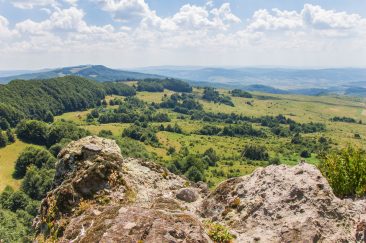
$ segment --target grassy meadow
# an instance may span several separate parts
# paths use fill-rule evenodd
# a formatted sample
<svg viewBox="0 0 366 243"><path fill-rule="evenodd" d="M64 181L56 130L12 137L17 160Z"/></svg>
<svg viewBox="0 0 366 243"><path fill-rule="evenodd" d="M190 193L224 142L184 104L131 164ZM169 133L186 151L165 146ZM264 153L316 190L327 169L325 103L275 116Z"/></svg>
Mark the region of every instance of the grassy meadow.
<svg viewBox="0 0 366 243"><path fill-rule="evenodd" d="M282 114L300 123L319 122L326 124L327 130L321 133L304 134L304 137L318 138L324 135L333 141L333 146L343 147L349 144L365 147L366 143L366 125L356 123L334 122L328 120L334 116L351 117L366 124L366 112L365 101L359 98L335 96L313 96L268 94L253 92L253 98L231 97L235 107L222 104L214 103L199 99L205 111L241 114L256 117L267 115L275 116ZM169 161L172 157L168 153L168 148L173 147L178 152L184 147L188 148L190 152L200 154L209 148L213 148L219 156L220 160L217 167L210 167L206 172L206 179L215 184L229 177L243 175L250 173L262 164L258 162L246 161L241 158L240 154L245 144L254 143L265 145L268 149L271 157L276 156L280 158L282 163L292 165L297 163L302 159L298 154L285 148L292 138L270 135L266 138L242 137L208 136L193 134L208 123L197 120L192 120L186 115L186 119L182 119L182 115L167 109L160 109L160 112L166 112L172 121L163 125L178 124L183 130L183 134L161 131L156 134L162 146L155 147L144 145L148 151L155 154L159 161L163 163ZM19 141L0 150L0 191L8 184L15 188L19 187L20 182L12 178L14 163L18 155L28 144ZM91 110L76 112L71 112L55 117L55 121L64 120L72 121L96 135L102 130L110 130L115 138L120 137L124 129L130 126L130 124L115 123L107 124L90 123L86 122L87 115ZM169 96L175 92L166 90L162 92L138 92L136 97L149 103L160 103L163 97ZM319 159L313 153L310 158L306 158L307 162L317 164ZM203 90L195 88L193 92L196 97L201 97ZM106 102L116 98L124 99L124 96L106 96ZM219 89L221 94L230 95L227 90ZM359 134L361 138L356 140L355 134ZM119 107L108 105L107 109ZM218 126L223 126L226 124L212 123ZM158 126L162 123L151 123ZM223 170L224 174L216 173Z"/></svg>

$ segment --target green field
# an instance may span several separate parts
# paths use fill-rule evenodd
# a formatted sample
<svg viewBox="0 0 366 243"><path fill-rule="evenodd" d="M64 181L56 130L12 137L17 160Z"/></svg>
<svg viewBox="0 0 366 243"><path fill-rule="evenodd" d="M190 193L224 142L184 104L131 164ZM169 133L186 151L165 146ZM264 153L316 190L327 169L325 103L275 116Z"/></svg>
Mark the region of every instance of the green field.
<svg viewBox="0 0 366 243"><path fill-rule="evenodd" d="M253 98L231 97L235 107L206 101L201 98L203 90L194 88L193 92L203 106L205 111L241 114L256 117L267 115L275 116L281 114L300 123L319 122L326 124L327 130L321 133L304 134L303 137L317 138L324 136L331 139L334 147L343 147L350 144L365 148L366 142L366 125L355 123L333 122L328 120L334 116L351 117L366 124L366 114L365 101L359 98L338 96L312 96L290 95L280 95L260 93L253 93ZM159 112L167 113L172 121L163 125L178 124L183 130L183 134L161 131L156 134L162 146L156 147L144 144L147 150L156 155L157 161L163 163L168 163L173 157L167 153L169 147L174 147L177 152L186 146L192 154L202 154L207 148L214 148L220 158L218 166L209 168L205 173L206 179L215 184L229 177L250 174L256 167L266 165L260 162L246 161L241 158L240 154L245 144L254 143L265 145L268 149L270 157L279 157L283 163L293 165L297 163L302 159L299 154L287 149L286 146L292 138L270 135L264 138L250 137L203 136L194 133L208 123L198 120L191 120L188 115L184 120L180 114L168 109L159 109ZM0 190L8 184L17 189L21 183L12 178L14 163L18 155L28 144L19 141L0 150ZM91 123L86 122L86 116L91 110L77 112L71 112L55 117L55 121L64 120L72 121L96 135L102 130L110 130L115 138L120 138L123 130L132 124L120 123L100 124L95 121ZM162 92L138 92L136 97L148 103L160 103L163 97L168 97L175 92L166 90ZM305 160L316 165L319 161L315 153ZM113 99L122 99L126 97L113 95L105 97L107 102ZM255 124L254 128L263 129L270 134L268 128ZM226 125L222 123L209 123L221 127ZM220 89L220 93L229 95L227 90ZM113 109L119 106L109 106L105 109ZM154 126L158 126L162 123L150 123ZM361 138L356 140L355 134L359 134ZM220 170L225 174L216 174Z"/></svg>
<svg viewBox="0 0 366 243"><path fill-rule="evenodd" d="M30 145L18 140L16 142L5 147L0 149L0 191L1 191L8 185L14 188L14 189L18 189L20 185L21 181L19 180L15 180L12 176L14 169L15 162L20 153L28 146L30 146Z"/></svg>

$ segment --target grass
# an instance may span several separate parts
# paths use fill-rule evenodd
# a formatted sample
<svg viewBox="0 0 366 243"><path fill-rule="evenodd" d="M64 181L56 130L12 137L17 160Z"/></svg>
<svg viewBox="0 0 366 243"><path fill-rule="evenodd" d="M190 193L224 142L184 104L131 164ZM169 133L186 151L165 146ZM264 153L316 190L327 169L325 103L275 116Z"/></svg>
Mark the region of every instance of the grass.
<svg viewBox="0 0 366 243"><path fill-rule="evenodd" d="M26 147L30 146L30 145L19 140L16 140L16 142L5 147L0 149L0 191L1 191L8 185L14 188L14 189L18 189L20 187L21 181L22 180L15 180L12 176L12 175L14 171L14 166L17 159L19 155Z"/></svg>
<svg viewBox="0 0 366 243"><path fill-rule="evenodd" d="M317 138L324 136L331 138L335 146L342 147L352 144L362 148L366 147L366 101L359 98L331 96L278 95L253 92L254 98L248 98L232 97L235 107L209 102L199 99L205 110L215 112L232 113L232 112L249 116L277 115L282 114L300 123L313 122L321 122L326 124L328 130L321 134L311 134L303 135L304 137ZM155 154L162 163L169 161L173 156L167 154L168 148L173 146L178 153L184 147L188 148L191 153L201 154L207 149L212 147L220 157L217 167L210 167L205 176L210 183L216 185L229 177L249 174L259 167L266 164L262 162L255 162L245 161L239 156L246 143L259 143L267 147L271 157L279 156L283 164L296 165L301 159L299 154L285 149L291 138L282 138L271 136L265 138L204 136L193 133L208 124L202 121L190 120L189 115L184 119L177 119L183 115L167 109L162 109L158 112L166 112L172 120L164 125L177 123L183 130L184 134L179 134L167 132L158 132L157 136L161 144L158 148L146 145L147 151ZM0 191L9 185L16 189L20 187L21 181L13 179L14 164L18 156L29 144L18 141L0 150ZM111 130L114 137L121 137L123 130L132 124L124 124L116 123L110 124L86 123L86 117L89 111L71 112L55 117L55 121L64 120L72 121L96 135L102 130ZM163 97L171 95L173 91L155 92L138 92L137 97L149 103L153 102L160 103ZM361 120L365 125L339 122L330 122L329 119L335 116L342 116L351 117L357 120ZM315 154L305 160L310 163L315 164L319 162ZM105 97L108 102L115 98L123 99L126 97L113 95ZM194 88L194 94L200 98L203 90ZM227 90L219 89L220 93L229 95ZM360 134L361 139L355 139L355 133ZM222 127L223 123L212 124ZM117 106L109 106L106 108L116 108ZM162 123L153 123L156 127ZM218 175L216 171L224 172ZM254 125L257 129L262 127ZM136 84L133 81L130 85Z"/></svg>

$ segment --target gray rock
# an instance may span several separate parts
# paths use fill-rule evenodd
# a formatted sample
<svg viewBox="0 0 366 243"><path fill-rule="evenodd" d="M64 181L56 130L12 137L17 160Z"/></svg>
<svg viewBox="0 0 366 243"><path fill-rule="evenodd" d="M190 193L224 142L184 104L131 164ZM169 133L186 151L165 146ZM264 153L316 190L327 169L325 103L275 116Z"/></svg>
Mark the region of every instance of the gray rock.
<svg viewBox="0 0 366 243"><path fill-rule="evenodd" d="M183 188L185 189L181 189L176 195L176 198L183 201L188 202L195 202L198 198L198 197L197 193L193 190L189 188Z"/></svg>

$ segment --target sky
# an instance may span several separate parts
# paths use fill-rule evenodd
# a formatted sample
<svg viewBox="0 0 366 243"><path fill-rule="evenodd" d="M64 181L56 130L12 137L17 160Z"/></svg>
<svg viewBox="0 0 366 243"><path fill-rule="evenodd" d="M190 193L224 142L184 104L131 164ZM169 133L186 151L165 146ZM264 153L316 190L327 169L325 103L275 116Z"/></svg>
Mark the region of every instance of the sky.
<svg viewBox="0 0 366 243"><path fill-rule="evenodd" d="M341 67L366 67L366 0L194 0L14 0L0 0L0 70L38 69L87 64L101 64L115 68L127 68L166 65L234 66Z"/></svg>

